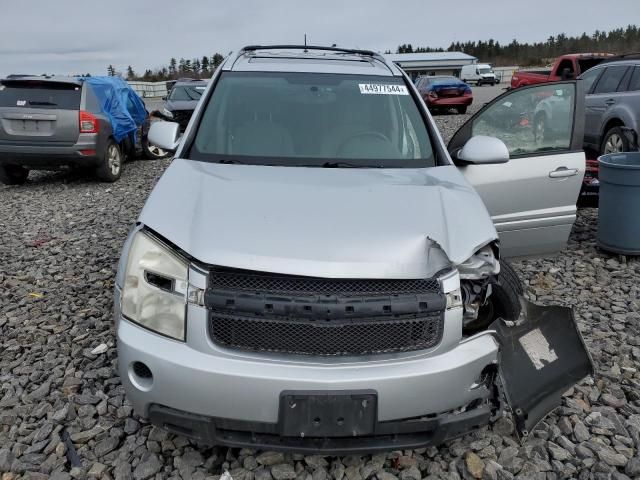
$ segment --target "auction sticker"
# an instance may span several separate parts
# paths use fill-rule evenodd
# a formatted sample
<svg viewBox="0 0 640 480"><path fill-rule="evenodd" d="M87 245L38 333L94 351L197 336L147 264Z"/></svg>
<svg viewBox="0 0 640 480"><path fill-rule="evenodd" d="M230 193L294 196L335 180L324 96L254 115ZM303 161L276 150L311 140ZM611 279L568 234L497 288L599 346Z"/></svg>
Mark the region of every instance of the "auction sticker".
<svg viewBox="0 0 640 480"><path fill-rule="evenodd" d="M403 85L389 84L359 84L360 92L362 94L389 95L409 95L407 88Z"/></svg>

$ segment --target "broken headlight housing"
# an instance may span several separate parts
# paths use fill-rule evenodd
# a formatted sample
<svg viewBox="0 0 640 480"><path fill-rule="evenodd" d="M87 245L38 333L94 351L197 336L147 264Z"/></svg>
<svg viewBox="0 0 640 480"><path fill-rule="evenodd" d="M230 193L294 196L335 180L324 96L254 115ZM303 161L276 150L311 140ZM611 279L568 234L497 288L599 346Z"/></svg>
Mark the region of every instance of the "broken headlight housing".
<svg viewBox="0 0 640 480"><path fill-rule="evenodd" d="M188 263L154 238L143 231L138 231L133 238L128 254L121 297L121 312L128 319L148 329L171 338L184 341L186 316L188 277Z"/></svg>
<svg viewBox="0 0 640 480"><path fill-rule="evenodd" d="M482 306L486 304L488 299L491 294L491 279L495 277L500 271L500 267L497 249L494 244L487 244L478 250L468 259L456 266L460 276L462 303L464 307L464 326L467 327L479 320L480 310Z"/></svg>

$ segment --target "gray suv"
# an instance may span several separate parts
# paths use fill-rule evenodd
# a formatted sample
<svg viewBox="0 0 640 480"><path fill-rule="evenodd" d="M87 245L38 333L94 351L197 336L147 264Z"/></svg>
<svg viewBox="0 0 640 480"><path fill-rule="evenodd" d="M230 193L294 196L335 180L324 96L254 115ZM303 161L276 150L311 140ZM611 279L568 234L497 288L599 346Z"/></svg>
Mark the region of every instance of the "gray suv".
<svg viewBox="0 0 640 480"><path fill-rule="evenodd" d="M72 166L93 168L102 181L113 182L120 177L125 158L143 155L149 158L160 158L166 153L148 144L147 134L149 126L148 116L139 98L132 98L125 104L120 104L114 99L110 99L111 118L104 110L93 86L87 82L100 79L86 80L82 78L65 77L15 76L0 81L0 182L7 184L20 184L26 181L30 170L55 170ZM122 123L128 123L129 132L117 141L114 139L113 116ZM106 96L110 83L114 84L120 79L106 79L100 87ZM122 86L128 95L135 96L135 92L122 81ZM125 108L135 113L130 119L124 112Z"/></svg>
<svg viewBox="0 0 640 480"><path fill-rule="evenodd" d="M585 146L604 154L628 151L630 147L628 138L623 132L623 127L631 128L636 132L640 132L640 59L610 62L601 64L585 72L581 77L585 85L586 98L585 103Z"/></svg>
<svg viewBox="0 0 640 480"><path fill-rule="evenodd" d="M498 418L506 408L514 413L518 435L525 437L560 400L563 391L593 371L570 308L540 306L525 302L517 275L501 257L501 250L524 254L550 251L565 245L563 222L572 223L585 157L575 153L582 140L581 127L571 128L583 110L576 81L509 91L475 115L456 135L447 150L423 101L407 75L384 57L370 51L308 46L251 46L231 56L217 69L182 138L178 124L160 121L151 127L150 141L177 154L157 184L126 241L116 277L115 316L121 382L136 411L164 429L208 443L307 452L338 453L408 448L439 443ZM531 126L512 119L556 92L571 105L555 115L566 133L543 142L535 141Z"/></svg>

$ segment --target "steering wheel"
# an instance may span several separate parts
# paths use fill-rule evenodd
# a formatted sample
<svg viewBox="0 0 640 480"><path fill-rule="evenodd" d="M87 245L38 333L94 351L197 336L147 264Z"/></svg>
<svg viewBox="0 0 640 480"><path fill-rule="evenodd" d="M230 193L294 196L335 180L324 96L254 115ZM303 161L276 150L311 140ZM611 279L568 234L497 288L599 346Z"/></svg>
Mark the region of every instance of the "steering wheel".
<svg viewBox="0 0 640 480"><path fill-rule="evenodd" d="M343 141L338 148L336 152L339 152L350 142L358 138L363 137L370 137L379 139L384 141L388 143L391 143L390 139L383 134L379 132L371 131L364 131L355 134Z"/></svg>

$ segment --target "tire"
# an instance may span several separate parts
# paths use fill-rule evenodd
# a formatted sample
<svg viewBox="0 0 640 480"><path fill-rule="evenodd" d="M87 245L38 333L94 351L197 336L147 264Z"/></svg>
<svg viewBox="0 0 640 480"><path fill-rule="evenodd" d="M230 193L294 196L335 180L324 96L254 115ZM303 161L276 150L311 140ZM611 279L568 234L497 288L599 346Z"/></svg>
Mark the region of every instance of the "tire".
<svg viewBox="0 0 640 480"><path fill-rule="evenodd" d="M120 178L122 171L123 163L123 156L119 147L113 140L109 140L102 159L96 170L96 174L101 181L108 182L115 182Z"/></svg>
<svg viewBox="0 0 640 480"><path fill-rule="evenodd" d="M4 166L0 166L0 182L7 185L20 185L25 183L27 179L29 174L29 170L21 166L15 165L6 165Z"/></svg>
<svg viewBox="0 0 640 480"><path fill-rule="evenodd" d="M170 156L170 152L164 150L154 145L149 144L148 137L144 136L142 143L144 158L151 160L155 160L165 158Z"/></svg>
<svg viewBox="0 0 640 480"><path fill-rule="evenodd" d="M467 110L467 106L459 106L455 108L457 109L458 114L466 114Z"/></svg>
<svg viewBox="0 0 640 480"><path fill-rule="evenodd" d="M520 302L520 298L523 294L523 288L517 274L506 260L500 260L500 271L496 278L492 279L491 284L491 294L485 304L480 308L477 319L464 324L464 334L471 335L487 329L496 319L501 318L505 320L516 320L520 317L522 306Z"/></svg>
<svg viewBox="0 0 640 480"><path fill-rule="evenodd" d="M476 86L477 84L477 88L478 87L482 86L482 81L478 80Z"/></svg>
<svg viewBox="0 0 640 480"><path fill-rule="evenodd" d="M494 318L502 318L506 320L515 320L519 318L522 308L519 297L523 294L523 289L521 281L511 265L505 260L500 261L501 270L497 277L496 281L492 282L492 292L489 300L492 304Z"/></svg>
<svg viewBox="0 0 640 480"><path fill-rule="evenodd" d="M627 138L620 127L613 127L607 131L603 139L600 149L601 156L602 155L610 153L615 153L629 151L630 146Z"/></svg>

